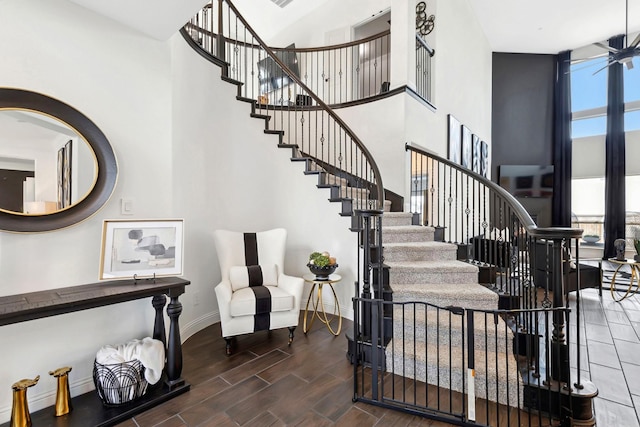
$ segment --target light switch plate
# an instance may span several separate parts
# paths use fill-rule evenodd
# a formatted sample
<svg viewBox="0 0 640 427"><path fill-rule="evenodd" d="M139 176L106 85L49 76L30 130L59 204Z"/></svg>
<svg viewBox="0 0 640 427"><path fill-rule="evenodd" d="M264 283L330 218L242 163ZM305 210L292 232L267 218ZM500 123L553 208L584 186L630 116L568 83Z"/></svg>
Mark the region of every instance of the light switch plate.
<svg viewBox="0 0 640 427"><path fill-rule="evenodd" d="M133 215L134 211L134 203L132 198L122 198L121 201L121 214L124 215Z"/></svg>

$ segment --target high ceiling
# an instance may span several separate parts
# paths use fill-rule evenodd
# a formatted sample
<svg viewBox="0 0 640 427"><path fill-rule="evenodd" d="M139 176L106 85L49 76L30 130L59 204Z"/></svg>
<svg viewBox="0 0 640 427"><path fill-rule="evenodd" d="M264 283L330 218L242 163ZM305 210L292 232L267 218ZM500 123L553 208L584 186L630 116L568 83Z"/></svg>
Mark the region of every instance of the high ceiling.
<svg viewBox="0 0 640 427"><path fill-rule="evenodd" d="M626 1L629 9L629 33L640 31L640 0L468 0L476 14L494 52L533 53L555 53L584 46L625 32ZM160 40L165 40L172 36L207 0L69 0ZM297 20L306 11L310 12L326 0L318 0L311 2L300 0L292 2L282 9L270 1L250 0L252 12L257 8L263 9L261 22L255 27L268 25L267 21L277 22L279 28L286 27L288 20ZM236 0L241 11L248 0Z"/></svg>
<svg viewBox="0 0 640 427"><path fill-rule="evenodd" d="M626 0L470 0L471 4L494 52L535 53L557 53L564 50L575 49L599 41L603 41L615 35L625 34L626 10ZM629 16L629 33L640 31L640 0L628 0Z"/></svg>

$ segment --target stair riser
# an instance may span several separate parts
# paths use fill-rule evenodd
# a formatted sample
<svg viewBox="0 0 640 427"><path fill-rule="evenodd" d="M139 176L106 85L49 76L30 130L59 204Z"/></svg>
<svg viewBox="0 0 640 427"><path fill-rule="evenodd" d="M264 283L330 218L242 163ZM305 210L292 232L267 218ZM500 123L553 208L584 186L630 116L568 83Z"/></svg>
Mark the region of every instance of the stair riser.
<svg viewBox="0 0 640 427"><path fill-rule="evenodd" d="M384 254L385 260L393 262L420 261L435 261L456 260L456 249L431 248L429 247L416 248L412 247L385 247Z"/></svg>
<svg viewBox="0 0 640 427"><path fill-rule="evenodd" d="M434 342L438 339L441 346L446 345L453 347L459 347L467 345L463 337L461 327L459 323L452 323L450 328L447 322L441 322L440 326L437 324L421 324L405 323L403 328L401 322L394 322L393 335L394 339L399 340L403 340L407 339L410 343L413 339L423 342L427 341ZM477 331L474 335L474 347L476 350L495 349L496 343L503 352L507 345L511 345L511 340L503 335L496 336L494 332L490 330L485 336L484 331Z"/></svg>
<svg viewBox="0 0 640 427"><path fill-rule="evenodd" d="M383 227L396 226L407 226L412 225L412 214L409 214L405 216L391 216L383 215L382 222Z"/></svg>
<svg viewBox="0 0 640 427"><path fill-rule="evenodd" d="M401 358L402 350L402 345L393 340L387 347L386 353L387 371L420 381L461 392L468 386L467 379L467 354L463 359L461 349L454 346L453 348L443 345L438 348L430 346L425 355L424 349L415 356L408 353L406 358ZM475 397L513 406L517 406L523 395L522 390L518 382L518 376L516 362L512 357L506 358L503 354L487 353L480 350L475 350ZM412 351L411 343L405 343L405 351ZM499 368L496 373L496 356ZM496 385L496 377L500 378ZM450 357L451 353L451 365L449 365Z"/></svg>
<svg viewBox="0 0 640 427"><path fill-rule="evenodd" d="M467 284L477 282L477 273L455 272L442 272L431 270L424 271L416 270L410 270L394 269L392 268L390 272L390 282L392 286L396 284L424 284L427 286L430 284Z"/></svg>
<svg viewBox="0 0 640 427"><path fill-rule="evenodd" d="M428 228L424 227L416 227L415 226L416 230L410 231L399 231L383 230L383 243L407 243L416 242L433 241L434 232L433 229Z"/></svg>
<svg viewBox="0 0 640 427"><path fill-rule="evenodd" d="M497 294L491 295L484 294L480 295L473 294L471 295L444 293L439 293L437 289L431 289L432 287L428 285L424 286L424 291L404 290L402 285L394 285L394 302L412 302L419 301L428 303L440 307L456 306L471 309L483 310L496 308L499 298Z"/></svg>
<svg viewBox="0 0 640 427"><path fill-rule="evenodd" d="M416 305L409 304L404 306L396 305L393 311L394 327L394 332L396 339L405 339L413 340L413 334L420 341L425 341L425 337L429 338L429 343L435 344L435 336L446 337L450 334L456 339L456 344L463 344L462 331L464 326L465 332L469 334L468 323L469 311L465 317L451 313L447 310L428 307L425 314L425 306L420 304ZM474 314L474 334L477 346L479 340L483 345L488 344L490 350L494 350L497 340L500 351L510 351L512 347L506 347L504 343L511 343L513 334L500 317L494 325L493 317L478 312ZM447 344L448 338L440 342Z"/></svg>
<svg viewBox="0 0 640 427"><path fill-rule="evenodd" d="M497 297L495 301L491 299L482 300L471 298L465 298L445 297L437 295L435 292L431 294L417 293L401 293L399 296L394 287L394 302L410 302L419 301L424 302L441 307L445 307L454 306L480 310L486 309L488 307L493 308L497 306Z"/></svg>

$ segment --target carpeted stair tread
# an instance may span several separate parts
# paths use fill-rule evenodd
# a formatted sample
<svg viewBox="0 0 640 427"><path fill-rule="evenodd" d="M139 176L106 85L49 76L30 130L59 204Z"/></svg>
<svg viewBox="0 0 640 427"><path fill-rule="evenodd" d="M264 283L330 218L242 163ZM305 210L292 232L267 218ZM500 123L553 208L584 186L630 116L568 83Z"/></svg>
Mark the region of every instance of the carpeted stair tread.
<svg viewBox="0 0 640 427"><path fill-rule="evenodd" d="M431 286L442 283L455 284L460 284L477 283L478 270L477 267L460 261L443 260L429 261L410 261L394 262L385 260L385 264L390 267L389 273L390 281L394 290L396 289L397 285L422 283L426 286Z"/></svg>
<svg viewBox="0 0 640 427"><path fill-rule="evenodd" d="M401 212L388 212L383 215L382 222L383 227L394 226L408 226L412 225L413 213Z"/></svg>
<svg viewBox="0 0 640 427"><path fill-rule="evenodd" d="M410 242L433 241L435 230L434 228L426 226L404 225L398 226L383 226L383 244L392 243Z"/></svg>
<svg viewBox="0 0 640 427"><path fill-rule="evenodd" d="M386 264L389 265L392 269L435 271L456 273L460 272L465 273L478 273L479 270L477 266L464 262L456 260L423 261L403 261L395 262L386 260Z"/></svg>
<svg viewBox="0 0 640 427"><path fill-rule="evenodd" d="M394 295L393 299L398 302L419 301L425 302L442 307L451 306L457 306L471 309L482 310L492 310L496 308L498 304L499 296L496 292L476 283L437 283L435 284L397 284L393 286Z"/></svg>
<svg viewBox="0 0 640 427"><path fill-rule="evenodd" d="M462 332L468 333L467 317L471 312L466 313L465 317L451 313L447 310L420 304L405 304L404 307L400 305L395 305L393 311L393 337L398 340L419 341L438 342L445 345L458 346L465 344ZM497 344L498 348L504 350L512 341L513 335L503 320L499 317L495 318L482 312L474 312L474 348L478 350L495 349Z"/></svg>
<svg viewBox="0 0 640 427"><path fill-rule="evenodd" d="M461 392L467 390L469 386L467 379L467 366L468 356L461 346L437 345L418 340L414 341L393 339L387 346L385 353L387 372ZM489 351L475 350L475 393L476 397L514 406L521 402L523 393L518 378L517 361L511 356L504 353L510 349L502 347L499 353ZM404 351L405 358L401 358Z"/></svg>
<svg viewBox="0 0 640 427"><path fill-rule="evenodd" d="M406 242L384 243L384 250L385 260L393 262L414 261L452 260L456 258L457 246L453 244L433 241L426 241L422 242Z"/></svg>

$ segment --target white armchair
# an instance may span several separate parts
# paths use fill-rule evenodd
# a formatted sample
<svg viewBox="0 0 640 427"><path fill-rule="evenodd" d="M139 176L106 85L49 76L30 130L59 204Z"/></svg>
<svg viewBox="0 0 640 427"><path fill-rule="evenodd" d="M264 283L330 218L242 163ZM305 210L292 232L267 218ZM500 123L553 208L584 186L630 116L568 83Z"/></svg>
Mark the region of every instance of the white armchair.
<svg viewBox="0 0 640 427"><path fill-rule="evenodd" d="M271 330L287 327L289 331L289 346L293 340L293 333L298 323L304 280L300 278L284 275L283 268L287 232L284 228L254 233L247 233L222 230L214 230L214 239L217 250L222 279L215 289L221 320L222 335L226 341L226 354L231 355L231 337L255 332L259 330Z"/></svg>

